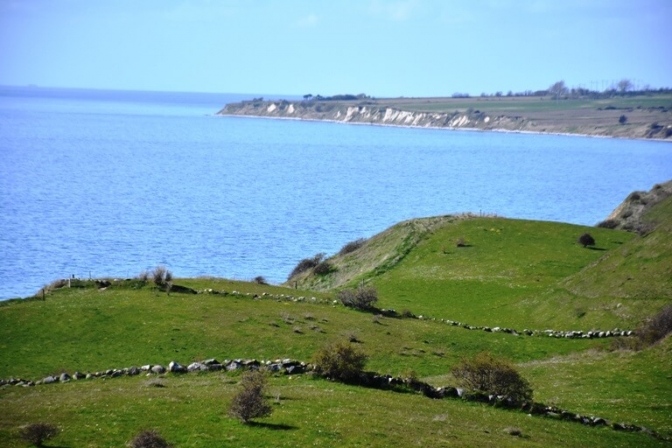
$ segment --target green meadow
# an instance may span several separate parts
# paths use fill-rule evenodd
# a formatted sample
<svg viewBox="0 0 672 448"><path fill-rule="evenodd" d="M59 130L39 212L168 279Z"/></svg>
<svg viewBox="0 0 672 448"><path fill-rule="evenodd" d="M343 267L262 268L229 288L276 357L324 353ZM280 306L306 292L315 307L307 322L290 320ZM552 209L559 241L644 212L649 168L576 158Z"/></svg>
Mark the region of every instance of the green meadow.
<svg viewBox="0 0 672 448"><path fill-rule="evenodd" d="M636 330L642 322L672 302L672 196L651 209L645 217L656 226L647 234L565 224L467 215L418 219L401 223L373 237L352 253L328 257L332 269L324 276L307 271L278 286L214 278L174 279L174 283L202 293L164 292L149 282L122 280L100 289L94 282L78 282L29 299L7 301L0 305L0 378L39 379L64 372L88 372L177 361L184 365L209 358L270 360L288 358L309 362L315 352L328 343L346 339L369 356L366 370L403 377L415 376L436 387L456 385L449 370L462 360L485 350L511 361L532 386L535 401L586 415L648 428L672 439L672 342L669 337L640 351L617 349L616 338L560 338L465 329L442 318L478 326L539 330ZM0 446L27 446L16 436L22 426L43 420L60 427L60 434L45 445L56 447L120 447L142 429L156 429L176 447L258 446L605 446L669 446L669 442L642 432L632 433L582 425L456 399L433 400L408 390L379 390L329 381L310 374L294 375L270 374L267 393L274 413L247 426L228 416L228 404L239 388L240 371L194 373L88 379L30 387L0 386ZM338 290L364 284L377 288L379 309L396 309L398 317L343 307L336 299ZM576 239L587 231L596 239L595 247L582 247ZM422 318L400 317L404 310ZM509 435L513 427L523 435Z"/></svg>

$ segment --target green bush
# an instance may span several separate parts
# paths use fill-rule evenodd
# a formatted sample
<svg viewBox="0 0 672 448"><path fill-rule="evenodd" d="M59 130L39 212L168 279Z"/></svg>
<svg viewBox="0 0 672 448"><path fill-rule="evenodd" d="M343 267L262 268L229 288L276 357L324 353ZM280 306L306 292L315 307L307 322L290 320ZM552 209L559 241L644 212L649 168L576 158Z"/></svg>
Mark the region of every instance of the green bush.
<svg viewBox="0 0 672 448"><path fill-rule="evenodd" d="M588 246L593 246L597 243L595 243L595 239L588 233L584 233L579 237L578 242L579 244L583 245L584 248Z"/></svg>
<svg viewBox="0 0 672 448"><path fill-rule="evenodd" d="M346 382L354 381L362 373L368 357L348 342L337 342L326 346L321 349L314 355L313 359L316 373L330 379Z"/></svg>
<svg viewBox="0 0 672 448"><path fill-rule="evenodd" d="M239 419L242 423L247 424L253 419L269 416L272 412L272 408L268 403L264 397L264 392L266 388L266 379L263 373L258 371L249 371L244 373L241 382L242 389L233 399L230 406L230 415Z"/></svg>
<svg viewBox="0 0 672 448"><path fill-rule="evenodd" d="M265 277L261 276L258 276L254 278L253 281L254 282L260 285L268 285L268 282Z"/></svg>
<svg viewBox="0 0 672 448"><path fill-rule="evenodd" d="M513 365L504 360L494 358L490 353L483 352L470 359L463 359L461 363L452 369L452 373L460 386L470 391L505 396L517 400L528 400L532 398L533 391L529 384L517 371Z"/></svg>
<svg viewBox="0 0 672 448"><path fill-rule="evenodd" d="M46 423L33 423L22 429L19 434L22 439L27 442L38 447L42 447L44 442L56 436L59 432L58 428L53 425Z"/></svg>
<svg viewBox="0 0 672 448"><path fill-rule="evenodd" d="M134 437L134 439L127 445L131 448L169 448L171 445L155 430L144 430Z"/></svg>

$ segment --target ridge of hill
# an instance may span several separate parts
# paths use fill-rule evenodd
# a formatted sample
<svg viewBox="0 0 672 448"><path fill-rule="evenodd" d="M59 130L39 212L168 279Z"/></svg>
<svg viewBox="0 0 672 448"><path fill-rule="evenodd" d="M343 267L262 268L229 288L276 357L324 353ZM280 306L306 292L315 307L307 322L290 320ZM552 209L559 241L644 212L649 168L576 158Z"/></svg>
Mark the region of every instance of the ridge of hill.
<svg viewBox="0 0 672 448"><path fill-rule="evenodd" d="M648 228L648 233L637 234L617 229L468 215L423 218L402 222L370 238L354 251L325 259L330 268L326 273L316 274L314 270L308 270L290 278L285 285L319 291L329 291L369 284L378 288L381 307L470 322L477 325L528 327L581 328L637 327L643 319L654 313L672 299L672 199L667 192L672 182L654 186L651 193L637 200L646 203L638 214L637 221L629 220L626 227ZM597 240L596 247L583 248L576 240L587 231ZM626 203L633 202L630 194Z"/></svg>

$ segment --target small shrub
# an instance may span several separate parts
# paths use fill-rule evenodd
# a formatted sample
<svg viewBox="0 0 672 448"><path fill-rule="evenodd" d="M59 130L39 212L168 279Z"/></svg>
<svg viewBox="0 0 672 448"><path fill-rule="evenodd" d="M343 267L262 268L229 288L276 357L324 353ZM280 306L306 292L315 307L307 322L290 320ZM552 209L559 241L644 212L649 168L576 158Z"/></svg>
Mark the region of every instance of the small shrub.
<svg viewBox="0 0 672 448"><path fill-rule="evenodd" d="M324 260L325 254L320 252L311 258L306 258L300 261L290 274L288 278L289 279L304 272L314 268L318 265Z"/></svg>
<svg viewBox="0 0 672 448"><path fill-rule="evenodd" d="M324 261L320 262L317 266L314 267L313 271L315 275L320 275L320 276L329 274L335 270L334 266L328 261Z"/></svg>
<svg viewBox="0 0 672 448"><path fill-rule="evenodd" d="M627 122L627 117L625 115L621 115L619 118L619 124L623 125L624 124Z"/></svg>
<svg viewBox="0 0 672 448"><path fill-rule="evenodd" d="M508 427L504 429L504 432L508 434L513 436L520 437L522 436L522 430L518 428L512 427Z"/></svg>
<svg viewBox="0 0 672 448"><path fill-rule="evenodd" d="M468 390L482 393L507 396L515 400L528 400L532 398L532 390L528 383L509 362L494 358L491 354L483 352L477 355L472 359L465 359L458 365L452 369L452 374L461 386Z"/></svg>
<svg viewBox="0 0 672 448"><path fill-rule="evenodd" d="M615 219L607 219L597 224L597 227L603 228L612 229L616 228L619 224L619 221Z"/></svg>
<svg viewBox="0 0 672 448"><path fill-rule="evenodd" d="M241 382L242 389L233 399L230 406L230 413L232 417L237 418L244 424L248 424L251 419L269 416L272 412L272 408L267 402L264 397L264 393L266 386L266 379L263 373L258 371L249 371L244 373Z"/></svg>
<svg viewBox="0 0 672 448"><path fill-rule="evenodd" d="M355 240L348 243L343 246L338 253L338 255L345 255L353 252L360 248L365 244L367 240L363 238L362 238Z"/></svg>
<svg viewBox="0 0 672 448"><path fill-rule="evenodd" d="M360 343L361 341L355 331L346 331L342 334L346 340L351 343Z"/></svg>
<svg viewBox="0 0 672 448"><path fill-rule="evenodd" d="M152 272L152 277L153 281L157 286L161 287L165 286L169 283L172 282L173 278L172 273L163 266L157 266Z"/></svg>
<svg viewBox="0 0 672 448"><path fill-rule="evenodd" d="M356 379L362 372L367 360L367 356L348 342L339 342L325 346L314 355L315 372L323 376L335 380L346 382Z"/></svg>
<svg viewBox="0 0 672 448"><path fill-rule="evenodd" d="M662 339L670 333L672 332L672 303L664 307L655 315L643 325L641 329L636 333L643 344L647 345L651 345Z"/></svg>
<svg viewBox="0 0 672 448"><path fill-rule="evenodd" d="M156 430L144 430L134 437L134 439L127 445L131 448L167 448L171 446Z"/></svg>
<svg viewBox="0 0 672 448"><path fill-rule="evenodd" d="M355 290L349 289L342 290L337 293L337 299L345 306L357 309L365 310L373 308L378 299L376 289L372 287L367 287L361 286Z"/></svg>
<svg viewBox="0 0 672 448"><path fill-rule="evenodd" d="M254 282L260 285L268 285L268 283L266 279L262 276L258 276L254 278L253 281Z"/></svg>
<svg viewBox="0 0 672 448"><path fill-rule="evenodd" d="M579 237L578 242L579 244L583 245L584 248L588 246L595 246L595 241L593 237L588 233L584 233Z"/></svg>
<svg viewBox="0 0 672 448"><path fill-rule="evenodd" d="M56 436L59 431L57 427L48 423L33 423L22 429L19 434L22 439L27 442L38 447L42 447L44 442Z"/></svg>
<svg viewBox="0 0 672 448"><path fill-rule="evenodd" d="M303 332L301 327L299 326L294 326L293 328L293 332L298 334L302 334Z"/></svg>
<svg viewBox="0 0 672 448"><path fill-rule="evenodd" d="M148 282L149 274L146 270L144 271L143 271L138 275L138 279L144 283Z"/></svg>
<svg viewBox="0 0 672 448"><path fill-rule="evenodd" d="M458 238L455 243L456 245L456 247L467 247L467 243L465 239L462 237L460 238Z"/></svg>
<svg viewBox="0 0 672 448"><path fill-rule="evenodd" d="M145 430L136 435L133 440L129 442L128 446L131 448L167 448L171 446L156 430Z"/></svg>

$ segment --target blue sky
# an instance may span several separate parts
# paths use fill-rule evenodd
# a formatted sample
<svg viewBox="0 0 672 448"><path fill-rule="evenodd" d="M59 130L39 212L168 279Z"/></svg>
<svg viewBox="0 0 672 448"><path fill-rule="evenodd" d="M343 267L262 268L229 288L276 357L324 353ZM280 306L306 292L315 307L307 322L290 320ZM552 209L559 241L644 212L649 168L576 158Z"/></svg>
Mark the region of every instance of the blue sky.
<svg viewBox="0 0 672 448"><path fill-rule="evenodd" d="M544 89L562 79L567 85L601 89L625 77L641 86L672 87L672 1L664 0L435 0L305 0L0 0L0 84L143 90L285 94L311 94L365 93L375 96L443 96L461 92L473 94Z"/></svg>

